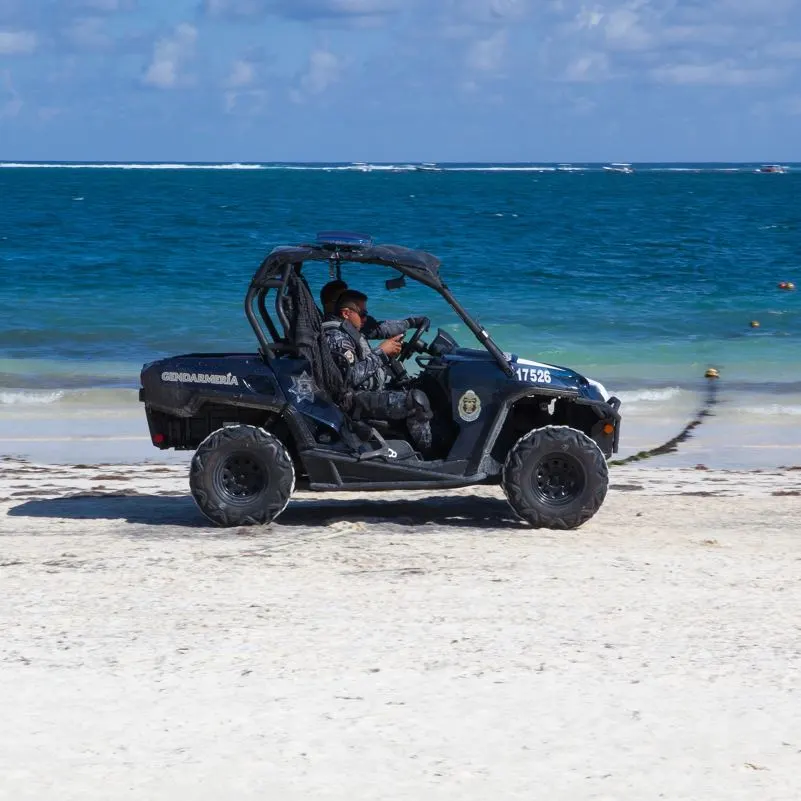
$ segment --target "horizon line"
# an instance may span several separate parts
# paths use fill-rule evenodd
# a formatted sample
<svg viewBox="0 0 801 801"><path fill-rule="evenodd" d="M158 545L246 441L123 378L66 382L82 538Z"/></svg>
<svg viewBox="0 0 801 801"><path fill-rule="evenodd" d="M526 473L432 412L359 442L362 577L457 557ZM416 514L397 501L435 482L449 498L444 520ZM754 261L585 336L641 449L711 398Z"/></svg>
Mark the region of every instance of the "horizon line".
<svg viewBox="0 0 801 801"><path fill-rule="evenodd" d="M569 161L565 160L555 161L546 160L524 161L424 161L397 159L388 161L380 160L355 161L345 160L271 160L265 161L243 160L188 160L166 159L103 159L99 160L81 159L9 159L0 159L0 166L9 166L15 164L118 164L124 165L135 164L248 165L337 165L360 166L380 165L384 166L407 165L421 166L432 165L499 165L503 166L530 165L566 166L577 165L624 165L687 164L770 165L801 164L801 161L787 160L768 161L759 159L714 161L684 160L631 161L627 162L607 160L586 161L582 160Z"/></svg>

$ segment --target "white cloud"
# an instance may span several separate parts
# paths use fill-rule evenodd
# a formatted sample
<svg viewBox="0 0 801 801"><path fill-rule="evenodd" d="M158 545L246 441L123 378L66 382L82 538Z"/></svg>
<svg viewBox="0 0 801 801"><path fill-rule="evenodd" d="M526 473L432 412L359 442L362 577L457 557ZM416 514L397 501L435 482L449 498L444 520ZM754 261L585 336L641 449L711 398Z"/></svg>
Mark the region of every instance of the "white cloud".
<svg viewBox="0 0 801 801"><path fill-rule="evenodd" d="M611 77L611 70L608 56L602 52L583 54L570 63L564 73L563 79L569 82L586 83L600 82Z"/></svg>
<svg viewBox="0 0 801 801"><path fill-rule="evenodd" d="M223 95L225 112L229 114L246 115L255 116L264 110L268 94L263 88L254 85L257 79L257 65L264 60L264 53L257 48L234 61L227 77L223 82L223 86L226 90Z"/></svg>
<svg viewBox="0 0 801 801"><path fill-rule="evenodd" d="M651 71L652 77L661 83L683 85L751 86L756 85L768 85L776 83L783 77L783 73L777 69L768 67L748 69L736 66L732 61L727 60L704 64L678 64L656 68Z"/></svg>
<svg viewBox="0 0 801 801"><path fill-rule="evenodd" d="M473 43L470 47L467 54L467 65L470 70L477 72L496 72L501 66L507 46L507 35L505 30L499 30L487 38Z"/></svg>
<svg viewBox="0 0 801 801"><path fill-rule="evenodd" d="M598 27L604 19L604 13L600 10L596 8L590 9L582 8L576 16L576 23L579 28L584 28L589 29Z"/></svg>
<svg viewBox="0 0 801 801"><path fill-rule="evenodd" d="M801 42L793 34L801 29L801 0L777 0L768 4L761 0L555 0L543 1L537 22L544 44L542 52L548 55L548 73L572 81L599 81L644 78L666 84L736 86L772 84L790 76L795 68L793 62L801 61ZM509 53L510 61L515 59L516 53Z"/></svg>
<svg viewBox="0 0 801 801"><path fill-rule="evenodd" d="M295 102L302 102L306 96L320 94L341 79L342 63L338 56L326 50L315 50L310 54L308 64L305 70L298 78L297 87L290 92L291 99Z"/></svg>
<svg viewBox="0 0 801 801"><path fill-rule="evenodd" d="M155 44L152 59L142 78L142 84L162 89L172 88L179 84L181 80L179 69L185 61L191 58L197 38L197 28L187 22L178 25L172 35L161 39Z"/></svg>
<svg viewBox="0 0 801 801"><path fill-rule="evenodd" d="M392 13L403 7L403 0L201 0L201 12L209 16L236 19L244 19L262 17L270 13L283 17L301 20L379 18Z"/></svg>
<svg viewBox="0 0 801 801"><path fill-rule="evenodd" d="M213 17L222 17L245 18L262 16L268 11L268 3L263 0L204 0L201 7L203 13Z"/></svg>
<svg viewBox="0 0 801 801"><path fill-rule="evenodd" d="M225 81L225 86L231 88L239 88L247 86L251 84L255 77L255 68L253 63L245 59L239 59L233 64L228 77Z"/></svg>
<svg viewBox="0 0 801 801"><path fill-rule="evenodd" d="M138 4L137 0L72 0L71 6L81 9L88 9L101 12L113 12L134 10Z"/></svg>
<svg viewBox="0 0 801 801"><path fill-rule="evenodd" d="M0 30L0 55L8 55L25 54L33 52L37 46L37 36L33 33L29 31L22 31Z"/></svg>
<svg viewBox="0 0 801 801"><path fill-rule="evenodd" d="M457 18L465 18L469 20L476 21L509 20L522 18L529 10L529 0L451 0L452 15Z"/></svg>
<svg viewBox="0 0 801 801"><path fill-rule="evenodd" d="M280 5L287 6L291 5L306 6L311 10L317 10L324 13L359 16L364 15L384 14L395 10L399 5L398 0L319 0L315 2L292 0L289 2L284 2Z"/></svg>
<svg viewBox="0 0 801 801"><path fill-rule="evenodd" d="M739 37L743 36L743 30L735 26L714 22L698 25L668 25L661 30L659 36L660 40L664 44L705 43L719 47L731 43L737 42Z"/></svg>
<svg viewBox="0 0 801 801"><path fill-rule="evenodd" d="M268 98L268 94L265 90L257 89L249 89L251 90L239 91L232 90L224 93L224 102L225 112L228 114L255 116L264 111L266 107L266 102Z"/></svg>
<svg viewBox="0 0 801 801"><path fill-rule="evenodd" d="M604 32L606 39L610 46L622 49L640 50L648 48L653 42L653 37L643 26L640 15L631 6L613 10L605 19Z"/></svg>
<svg viewBox="0 0 801 801"><path fill-rule="evenodd" d="M608 9L596 6L592 8L582 7L575 17L573 26L598 45L601 40L605 46L614 50L643 50L654 44L654 37L647 27L652 20L646 20L640 10L644 6L642 0L630 0L616 8Z"/></svg>

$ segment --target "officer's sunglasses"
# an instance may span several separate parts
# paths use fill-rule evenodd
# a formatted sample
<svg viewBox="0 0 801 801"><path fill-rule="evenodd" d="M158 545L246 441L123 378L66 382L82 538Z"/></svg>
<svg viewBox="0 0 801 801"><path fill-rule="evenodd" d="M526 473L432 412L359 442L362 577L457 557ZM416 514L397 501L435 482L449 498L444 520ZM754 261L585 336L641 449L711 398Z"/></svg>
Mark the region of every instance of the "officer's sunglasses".
<svg viewBox="0 0 801 801"><path fill-rule="evenodd" d="M362 319L366 319L369 315L366 309L361 310L355 307L349 306L344 307L349 310L358 314Z"/></svg>

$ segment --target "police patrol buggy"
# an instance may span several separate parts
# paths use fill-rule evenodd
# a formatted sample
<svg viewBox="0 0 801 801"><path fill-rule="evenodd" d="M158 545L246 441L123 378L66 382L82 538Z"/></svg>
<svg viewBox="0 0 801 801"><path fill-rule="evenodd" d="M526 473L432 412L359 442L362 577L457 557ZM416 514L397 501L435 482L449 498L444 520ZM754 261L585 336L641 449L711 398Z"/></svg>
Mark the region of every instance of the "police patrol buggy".
<svg viewBox="0 0 801 801"><path fill-rule="evenodd" d="M603 386L567 368L528 360L501 351L486 330L460 305L440 275L440 261L428 252L374 243L370 236L328 231L309 244L277 247L266 257L251 280L245 299L245 313L259 343L256 352L179 355L143 365L139 399L144 403L152 442L159 449L195 450L190 469L190 491L203 514L222 527L271 523L285 508L297 487L318 491L451 488L480 484L500 484L516 515L536 527L563 529L579 527L601 507L608 488L607 458L617 451L620 432L620 400L607 394ZM370 266L392 270L386 289L399 289L410 278L441 294L473 334L480 347L463 347L442 328L426 342L428 319L415 329L392 364L394 386L424 390L431 404L434 452L424 457L411 446L403 423L361 418L353 397L347 393L322 333L322 319L305 278L316 267L320 277L350 275ZM412 378L405 367L413 356L420 371Z"/></svg>

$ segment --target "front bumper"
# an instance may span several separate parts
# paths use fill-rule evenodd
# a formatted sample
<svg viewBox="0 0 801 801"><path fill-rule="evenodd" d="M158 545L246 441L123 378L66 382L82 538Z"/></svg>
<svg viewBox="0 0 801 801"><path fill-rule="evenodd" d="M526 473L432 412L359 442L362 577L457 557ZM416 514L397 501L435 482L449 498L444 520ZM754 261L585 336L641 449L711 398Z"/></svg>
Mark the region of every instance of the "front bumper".
<svg viewBox="0 0 801 801"><path fill-rule="evenodd" d="M605 455L609 457L618 451L620 435L621 416L619 410L622 402L614 396L605 401L593 401L575 400L578 404L590 406L598 418L597 422L591 427L590 435ZM609 426L614 430L608 431Z"/></svg>

